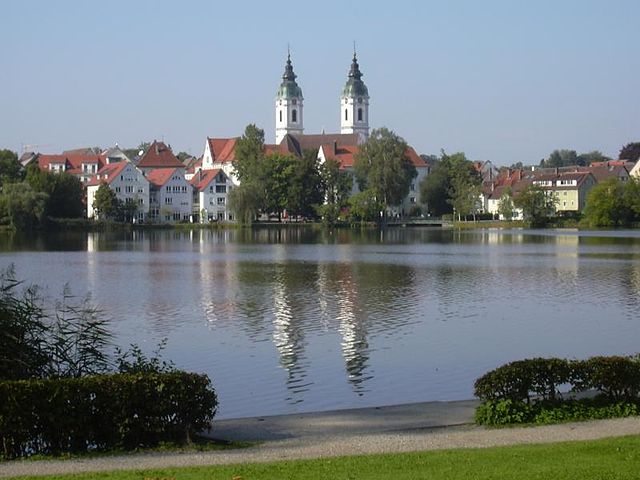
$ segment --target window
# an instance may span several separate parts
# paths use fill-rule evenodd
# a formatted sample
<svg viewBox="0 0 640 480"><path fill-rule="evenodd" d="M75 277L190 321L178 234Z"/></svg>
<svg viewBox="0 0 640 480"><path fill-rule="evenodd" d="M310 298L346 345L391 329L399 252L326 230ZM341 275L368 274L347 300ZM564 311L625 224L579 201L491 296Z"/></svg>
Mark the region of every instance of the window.
<svg viewBox="0 0 640 480"><path fill-rule="evenodd" d="M279 110L279 121L282 122L282 110Z"/></svg>
<svg viewBox="0 0 640 480"><path fill-rule="evenodd" d="M120 193L121 191L121 187L117 186L116 188L115 186L115 191L116 193Z"/></svg>
<svg viewBox="0 0 640 480"><path fill-rule="evenodd" d="M217 204L220 205L225 205L226 202L225 197L217 197Z"/></svg>
<svg viewBox="0 0 640 480"><path fill-rule="evenodd" d="M170 205L172 204L172 197L166 197L165 200L165 204Z"/></svg>
<svg viewBox="0 0 640 480"><path fill-rule="evenodd" d="M144 193L144 191L143 187L139 187L138 189L138 193Z"/></svg>
<svg viewBox="0 0 640 480"><path fill-rule="evenodd" d="M143 205L144 203L144 201L141 197L139 200L139 205Z"/></svg>
<svg viewBox="0 0 640 480"><path fill-rule="evenodd" d="M170 186L166 186L165 189L165 190L168 194L171 190L171 187Z"/></svg>
<svg viewBox="0 0 640 480"><path fill-rule="evenodd" d="M226 185L216 185L216 193L226 193Z"/></svg>
<svg viewBox="0 0 640 480"><path fill-rule="evenodd" d="M363 113L362 108L358 108L358 121L363 121Z"/></svg>
<svg viewBox="0 0 640 480"><path fill-rule="evenodd" d="M415 191L415 185L413 182L410 186L410 191L413 191L411 192Z"/></svg>
<svg viewBox="0 0 640 480"><path fill-rule="evenodd" d="M213 193L213 186L210 186L209 189L209 193Z"/></svg>
<svg viewBox="0 0 640 480"><path fill-rule="evenodd" d="M410 197L410 203L415 204L416 202L416 198L414 197Z"/></svg>
<svg viewBox="0 0 640 480"><path fill-rule="evenodd" d="M128 193L133 193L134 191L134 187L130 185L126 185L128 186L125 186L125 192Z"/></svg>
<svg viewBox="0 0 640 480"><path fill-rule="evenodd" d="M218 221L223 221L224 219L224 213L222 212L218 212L217 217Z"/></svg>
<svg viewBox="0 0 640 480"><path fill-rule="evenodd" d="M349 120L348 119L348 111L349 110L345 109L345 121Z"/></svg>
<svg viewBox="0 0 640 480"><path fill-rule="evenodd" d="M173 215L173 220L176 221L180 221L181 217L180 212L174 212Z"/></svg>
<svg viewBox="0 0 640 480"><path fill-rule="evenodd" d="M217 182L220 183L226 183L226 178L224 174L220 173L219 173L217 178Z"/></svg>
<svg viewBox="0 0 640 480"><path fill-rule="evenodd" d="M293 123L297 123L297 111L298 110L294 109L292 111L292 121Z"/></svg>
<svg viewBox="0 0 640 480"><path fill-rule="evenodd" d="M293 105L297 105L297 99L293 99L292 102Z"/></svg>

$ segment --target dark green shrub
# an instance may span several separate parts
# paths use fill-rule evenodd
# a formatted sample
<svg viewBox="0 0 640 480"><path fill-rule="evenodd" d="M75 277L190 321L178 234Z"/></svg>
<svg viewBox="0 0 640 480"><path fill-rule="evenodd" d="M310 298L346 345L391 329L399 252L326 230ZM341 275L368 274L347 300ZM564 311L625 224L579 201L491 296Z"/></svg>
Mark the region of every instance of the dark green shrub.
<svg viewBox="0 0 640 480"><path fill-rule="evenodd" d="M574 362L572 370L572 382L576 391L596 390L606 396L612 401L635 400L640 392L640 362L629 357L615 356L606 357L598 356L587 360Z"/></svg>
<svg viewBox="0 0 640 480"><path fill-rule="evenodd" d="M567 360L552 358L548 359L540 358L535 358L511 362L485 374L476 380L474 387L474 392L476 396L483 400L509 399L515 401L529 402L532 394L537 395L540 399L553 400L557 397L557 387L568 382L570 378L570 366Z"/></svg>
<svg viewBox="0 0 640 480"><path fill-rule="evenodd" d="M0 443L4 459L41 453L80 452L89 450L128 449L154 446L161 442L189 442L192 433L209 427L216 410L217 399L208 376L181 372L169 373L121 374L50 380L0 381Z"/></svg>

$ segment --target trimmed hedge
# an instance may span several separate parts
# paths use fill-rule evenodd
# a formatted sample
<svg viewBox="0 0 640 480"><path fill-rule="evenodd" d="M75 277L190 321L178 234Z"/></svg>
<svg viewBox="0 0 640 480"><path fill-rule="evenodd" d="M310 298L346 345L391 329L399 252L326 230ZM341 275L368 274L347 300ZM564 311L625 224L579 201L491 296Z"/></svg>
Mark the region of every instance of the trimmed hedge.
<svg viewBox="0 0 640 480"><path fill-rule="evenodd" d="M53 454L124 448L152 447L162 442L190 442L191 433L209 428L217 407L217 398L208 376L184 372L144 374L119 374L59 379L8 381L0 381L0 446L3 458L12 458L37 454Z"/></svg>
<svg viewBox="0 0 640 480"><path fill-rule="evenodd" d="M478 378L474 385L474 394L484 402L476 411L476 423L498 425L517 423L548 423L595 418L608 418L640 414L640 357L600 356L583 360L570 360L555 358L538 358L521 360L508 363ZM593 391L598 393L595 402L590 400L564 400L559 390L560 385L574 393Z"/></svg>

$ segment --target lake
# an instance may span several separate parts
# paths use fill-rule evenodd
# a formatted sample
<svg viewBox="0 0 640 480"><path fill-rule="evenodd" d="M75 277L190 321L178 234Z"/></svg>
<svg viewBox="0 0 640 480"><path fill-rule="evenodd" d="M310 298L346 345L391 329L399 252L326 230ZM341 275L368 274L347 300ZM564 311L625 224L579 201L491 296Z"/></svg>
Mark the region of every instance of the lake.
<svg viewBox="0 0 640 480"><path fill-rule="evenodd" d="M150 230L114 233L69 232L28 236L0 234L0 268L14 263L18 278L40 285L50 300L58 300L66 283L78 297L88 293L110 321L118 345L137 343L148 353L164 338L169 340L162 357L173 360L178 367L210 375L220 399L219 418L291 413L422 401L472 399L474 379L505 362L535 356L581 358L602 354L632 354L640 351L640 231L586 232L555 230L447 230L423 228L390 228L385 231L333 230L275 227L250 230Z"/></svg>

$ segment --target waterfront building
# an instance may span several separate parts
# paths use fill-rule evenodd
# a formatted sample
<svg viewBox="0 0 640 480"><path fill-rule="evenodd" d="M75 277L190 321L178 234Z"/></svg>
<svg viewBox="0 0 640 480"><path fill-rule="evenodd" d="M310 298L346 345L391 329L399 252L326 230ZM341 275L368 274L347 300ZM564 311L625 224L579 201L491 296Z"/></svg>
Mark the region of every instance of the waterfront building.
<svg viewBox="0 0 640 480"><path fill-rule="evenodd" d="M222 169L209 169L207 170L200 170L191 178L190 183L193 189L193 221L203 223L215 221L234 221L233 215L228 209L228 195L233 188L233 183Z"/></svg>
<svg viewBox="0 0 640 480"><path fill-rule="evenodd" d="M137 207L136 218L139 222L146 221L149 213L149 195L150 187L149 182L142 171L129 161L119 161L114 163L110 163L101 168L97 173L87 184L87 218L93 218L97 216L94 207L95 196L101 184L107 184L115 193L117 199L126 204L134 203Z"/></svg>
<svg viewBox="0 0 640 480"><path fill-rule="evenodd" d="M193 187L185 178L185 172L184 168L173 168L157 168L149 170L146 175L150 183L149 198L149 220L163 222L188 222L192 220L193 206Z"/></svg>

